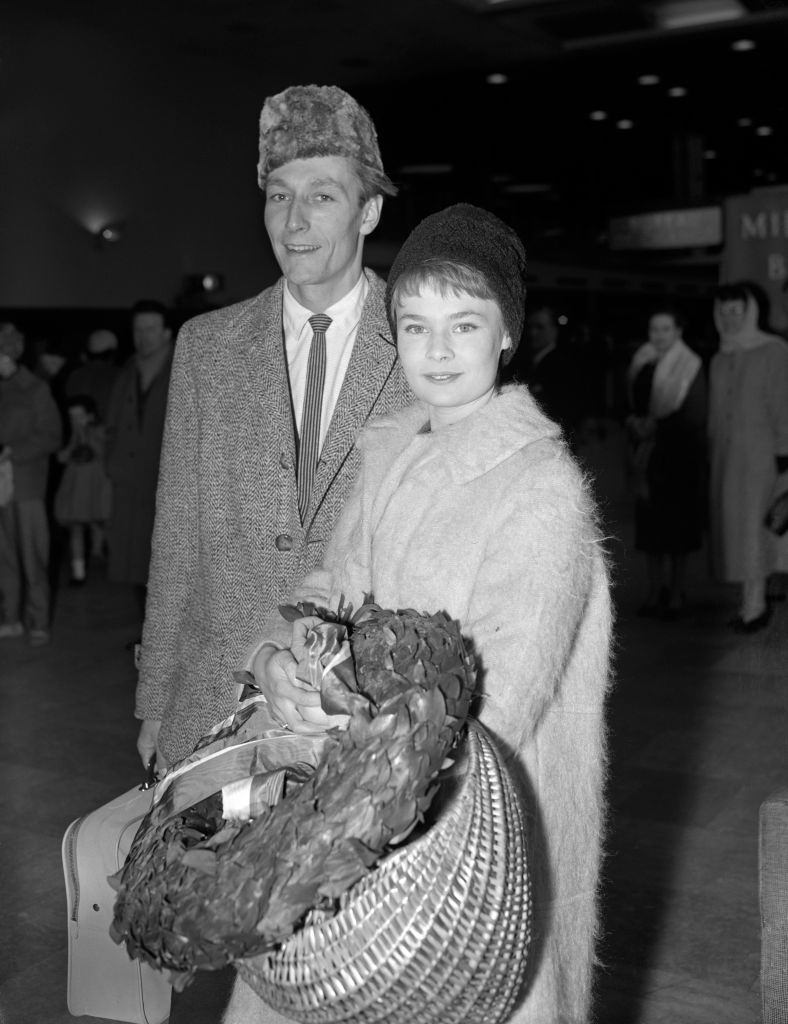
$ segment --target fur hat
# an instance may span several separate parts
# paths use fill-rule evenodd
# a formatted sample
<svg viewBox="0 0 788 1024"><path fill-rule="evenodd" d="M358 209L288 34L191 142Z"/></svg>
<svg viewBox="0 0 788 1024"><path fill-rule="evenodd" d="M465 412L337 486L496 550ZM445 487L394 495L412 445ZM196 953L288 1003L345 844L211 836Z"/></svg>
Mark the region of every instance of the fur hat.
<svg viewBox="0 0 788 1024"><path fill-rule="evenodd" d="M0 323L0 353L8 356L17 362L22 355L24 350L24 337L14 324L6 322L7 323Z"/></svg>
<svg viewBox="0 0 788 1024"><path fill-rule="evenodd" d="M262 190L270 172L292 160L326 156L343 156L353 161L365 171L377 193L396 194L396 189L384 172L374 125L367 111L343 90L335 86L294 86L266 99L261 111L258 172L258 184Z"/></svg>
<svg viewBox="0 0 788 1024"><path fill-rule="evenodd" d="M467 204L456 204L426 218L410 233L394 261L387 282L386 307L392 329L396 333L396 324L392 309L392 294L397 281L402 275L431 262L445 260L461 264L479 272L483 275L501 310L504 327L511 340L511 348L504 351L502 358L505 363L510 360L520 340L524 324L526 289L525 283L526 253L520 238L510 227L489 211Z"/></svg>

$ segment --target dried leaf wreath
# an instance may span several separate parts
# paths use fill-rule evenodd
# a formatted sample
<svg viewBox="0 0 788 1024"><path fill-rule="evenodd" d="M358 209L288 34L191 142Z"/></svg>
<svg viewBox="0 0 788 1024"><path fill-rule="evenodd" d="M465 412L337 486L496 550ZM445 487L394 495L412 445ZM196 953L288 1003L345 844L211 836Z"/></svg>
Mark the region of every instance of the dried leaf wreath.
<svg viewBox="0 0 788 1024"><path fill-rule="evenodd" d="M287 619L317 615L320 622L307 635L316 642L304 655L313 665L329 634L333 647L348 638L353 671L328 672L322 677L321 702L325 713L351 715L347 729L329 731L314 773L298 788L290 787L282 800L242 825L224 822L220 792L171 817L155 806L143 822L121 874L111 935L133 956L172 973L174 987L183 989L198 969L217 969L236 959L263 953L289 937L311 908L334 910L341 895L375 865L390 846L403 840L422 819L436 791L438 773L465 720L474 685L473 661L464 648L458 625L444 613L422 614L409 610L391 611L368 602L353 615L302 605L281 609Z"/></svg>

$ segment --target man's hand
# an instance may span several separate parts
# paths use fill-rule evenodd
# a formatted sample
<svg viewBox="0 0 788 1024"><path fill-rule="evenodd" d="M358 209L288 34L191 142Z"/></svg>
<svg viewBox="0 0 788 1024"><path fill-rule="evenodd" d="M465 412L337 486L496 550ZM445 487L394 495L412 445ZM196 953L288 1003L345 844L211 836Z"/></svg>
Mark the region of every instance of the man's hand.
<svg viewBox="0 0 788 1024"><path fill-rule="evenodd" d="M271 706L276 717L293 732L303 734L319 734L333 727L344 727L348 720L347 716L328 716L322 711L319 692L295 677L297 662L289 650L280 650L271 645L264 645L254 659L253 672L257 684Z"/></svg>
<svg viewBox="0 0 788 1024"><path fill-rule="evenodd" d="M158 737L161 726L161 720L143 720L137 739L137 749L143 763L143 767L147 770L151 760L155 758L157 774L165 771L167 766L158 750Z"/></svg>

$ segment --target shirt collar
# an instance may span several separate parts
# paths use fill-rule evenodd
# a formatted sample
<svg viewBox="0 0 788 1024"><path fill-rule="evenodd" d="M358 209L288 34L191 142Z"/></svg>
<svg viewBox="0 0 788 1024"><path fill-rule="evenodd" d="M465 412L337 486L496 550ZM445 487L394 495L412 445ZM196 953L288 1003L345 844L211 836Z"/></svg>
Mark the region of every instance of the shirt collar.
<svg viewBox="0 0 788 1024"><path fill-rule="evenodd" d="M354 287L340 299L322 312L332 318L332 325L342 323L347 325L347 329L354 327L360 319L369 288L369 283L363 270ZM298 302L292 294L285 279L283 293L283 323L286 336L298 337L308 324L308 320L315 313Z"/></svg>

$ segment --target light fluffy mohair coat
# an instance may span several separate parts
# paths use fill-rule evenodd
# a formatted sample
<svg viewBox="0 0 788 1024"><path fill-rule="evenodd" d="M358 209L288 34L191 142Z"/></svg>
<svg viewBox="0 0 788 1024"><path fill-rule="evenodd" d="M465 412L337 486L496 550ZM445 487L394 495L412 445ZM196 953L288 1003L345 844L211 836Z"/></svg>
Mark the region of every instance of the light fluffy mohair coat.
<svg viewBox="0 0 788 1024"><path fill-rule="evenodd" d="M524 388L510 387L463 421L435 432L422 432L428 416L418 405L370 424L361 436L362 472L330 542L322 569L307 577L297 595L335 606L341 596L358 606L370 591L382 607L445 610L461 622L463 633L471 639L480 665L483 695L478 716L503 745L522 780L527 814L535 920L528 981L512 1020L515 1024L587 1024L597 918L597 890L604 815L605 740L604 705L608 685L611 614L607 570L588 489L555 424L546 418ZM226 1024L279 1024L285 1019L265 1007L241 981L226 1014ZM280 642L288 636L272 617L266 636Z"/></svg>

